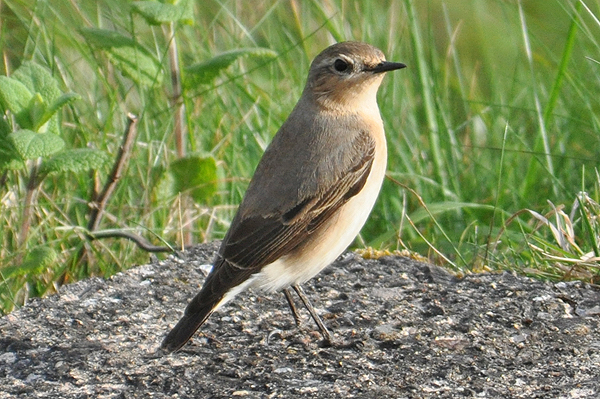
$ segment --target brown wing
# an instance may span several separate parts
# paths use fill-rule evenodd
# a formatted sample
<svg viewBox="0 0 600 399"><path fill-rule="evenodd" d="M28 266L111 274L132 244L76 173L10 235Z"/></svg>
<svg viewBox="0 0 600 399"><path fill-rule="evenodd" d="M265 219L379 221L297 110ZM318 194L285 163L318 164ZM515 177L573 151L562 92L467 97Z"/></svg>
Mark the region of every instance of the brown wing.
<svg viewBox="0 0 600 399"><path fill-rule="evenodd" d="M366 132L356 137L353 148L356 153L355 162L350 168L342 173L336 183L330 187L302 198L296 206L283 212L272 215L252 215L242 219L236 217L221 247L220 256L225 262L222 266L236 269L244 281L248 276L257 272L264 266L269 264L292 251L320 226L345 203L362 189L370 172L375 153L375 145L373 140Z"/></svg>

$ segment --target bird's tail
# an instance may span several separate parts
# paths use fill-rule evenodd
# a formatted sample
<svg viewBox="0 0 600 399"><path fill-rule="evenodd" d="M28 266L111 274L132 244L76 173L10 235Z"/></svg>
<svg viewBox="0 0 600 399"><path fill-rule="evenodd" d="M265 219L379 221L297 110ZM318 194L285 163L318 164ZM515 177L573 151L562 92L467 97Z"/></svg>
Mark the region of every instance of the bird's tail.
<svg viewBox="0 0 600 399"><path fill-rule="evenodd" d="M221 298L216 299L206 300L203 290L194 298L187 307L183 316L174 328L170 331L161 344L161 349L168 352L173 352L181 348L194 334L213 312L218 304Z"/></svg>
<svg viewBox="0 0 600 399"><path fill-rule="evenodd" d="M172 352L177 350L183 346L194 334L198 329L215 310L226 303L252 283L251 270L243 270L241 273L239 267L233 265L219 256L213 267L213 271L208 276L200 292L194 297L186 308L183 316L174 328L170 331L161 344L161 349L165 351Z"/></svg>

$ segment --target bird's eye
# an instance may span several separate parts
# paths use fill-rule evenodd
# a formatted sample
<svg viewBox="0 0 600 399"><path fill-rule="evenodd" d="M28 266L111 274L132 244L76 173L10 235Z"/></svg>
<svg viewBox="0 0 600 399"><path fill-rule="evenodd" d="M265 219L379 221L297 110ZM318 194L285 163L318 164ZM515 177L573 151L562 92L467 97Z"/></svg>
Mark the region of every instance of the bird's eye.
<svg viewBox="0 0 600 399"><path fill-rule="evenodd" d="M349 63L339 58L334 61L334 69L339 72L348 72L350 67Z"/></svg>

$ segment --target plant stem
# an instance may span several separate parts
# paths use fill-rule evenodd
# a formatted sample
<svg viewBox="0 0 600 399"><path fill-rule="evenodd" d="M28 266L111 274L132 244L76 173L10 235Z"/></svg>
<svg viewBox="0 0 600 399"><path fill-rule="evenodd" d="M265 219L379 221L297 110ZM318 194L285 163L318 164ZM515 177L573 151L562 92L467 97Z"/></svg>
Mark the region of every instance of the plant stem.
<svg viewBox="0 0 600 399"><path fill-rule="evenodd" d="M135 115L128 113L128 124L116 159L112 171L107 180L103 189L96 200L92 202L93 206L88 225L88 231L92 232L97 229L108 201L122 176L128 160L130 156L137 132L137 124L138 120Z"/></svg>
<svg viewBox="0 0 600 399"><path fill-rule="evenodd" d="M171 78L172 90L172 95L170 101L174 111L174 133L176 144L176 150L179 158L186 156L186 142L187 130L184 122L185 110L185 105L182 96L182 91L181 74L179 64L179 57L175 32L174 23L168 24L169 46L168 51L169 57Z"/></svg>
<svg viewBox="0 0 600 399"><path fill-rule="evenodd" d="M183 98L183 90L181 80L181 73L179 65L179 56L175 32L175 26L172 21L168 26L169 47L168 50L170 66L172 89L172 95L170 101L171 105L174 110L173 120L174 120L174 133L176 144L176 150L178 158L182 158L186 155L187 133L185 118L185 104ZM189 226L191 226L191 216L188 211L191 207L191 201L188 195L184 194L181 198L184 211L183 216L182 241L183 245L191 245L193 241L192 231ZM194 144L190 143L194 151Z"/></svg>
<svg viewBox="0 0 600 399"><path fill-rule="evenodd" d="M39 184L38 177L38 170L40 161L38 160L31 168L27 185L23 211L22 222L20 230L19 243L19 247L21 247L26 243L31 224L32 213L33 205Z"/></svg>

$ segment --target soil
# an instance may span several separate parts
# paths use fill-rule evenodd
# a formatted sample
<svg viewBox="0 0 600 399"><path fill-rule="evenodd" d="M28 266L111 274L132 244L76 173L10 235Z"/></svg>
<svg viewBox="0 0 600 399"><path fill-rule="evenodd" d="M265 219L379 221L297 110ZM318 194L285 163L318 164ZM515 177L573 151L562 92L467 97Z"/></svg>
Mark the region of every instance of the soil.
<svg viewBox="0 0 600 399"><path fill-rule="evenodd" d="M0 319L0 398L470 398L600 398L600 288L580 282L541 282L509 273L468 275L460 279L436 266L392 256L370 261L348 252L303 287L336 339L336 346L326 346L307 312L302 308L303 326L297 329L282 293L245 292L213 315L189 343L178 353L162 356L156 352L163 337L178 320L188 300L199 290L218 244L199 246L166 260L136 267L107 279L94 278L63 287L57 295L29 302L26 306Z"/></svg>

